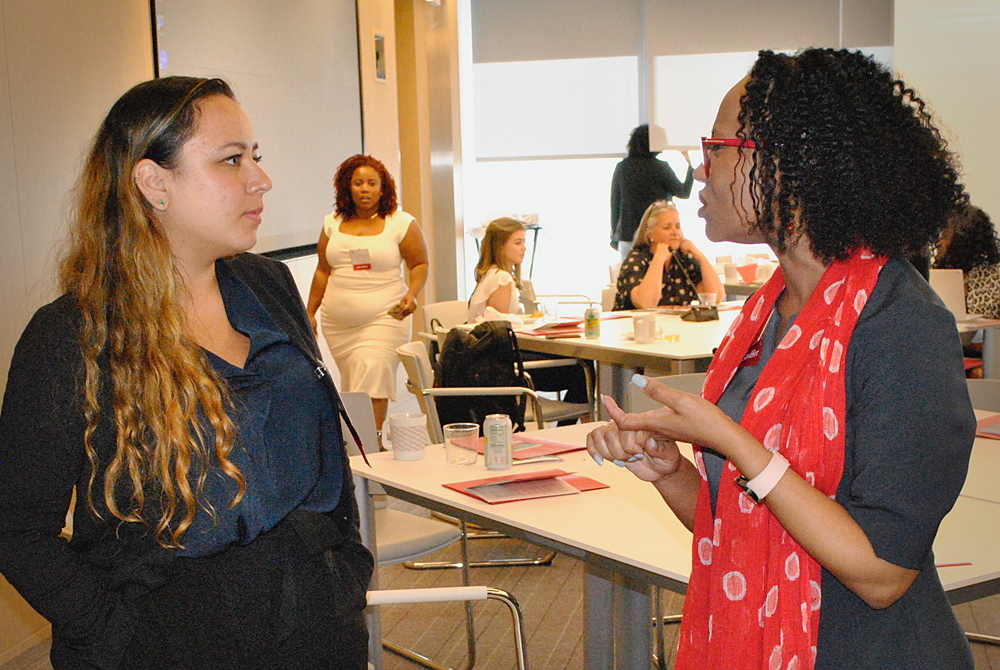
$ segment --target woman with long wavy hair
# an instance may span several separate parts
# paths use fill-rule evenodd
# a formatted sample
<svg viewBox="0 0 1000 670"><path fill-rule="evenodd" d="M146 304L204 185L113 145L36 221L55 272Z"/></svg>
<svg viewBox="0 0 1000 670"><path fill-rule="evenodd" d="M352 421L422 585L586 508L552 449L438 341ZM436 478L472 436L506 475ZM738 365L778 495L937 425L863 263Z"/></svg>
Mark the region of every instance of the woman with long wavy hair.
<svg viewBox="0 0 1000 670"><path fill-rule="evenodd" d="M952 158L918 94L862 53L809 48L793 57L762 50L750 73L723 98L710 138L703 139L704 164L696 170L709 240L770 244L781 269L749 300L715 353L700 396L685 394L638 375L632 380L663 407L643 414L628 414L606 399L613 422L590 433L587 446L597 462L613 459L654 486L677 517L693 532L691 578L686 596L676 668L698 668L896 668L973 669L972 654L942 587L931 548L940 522L955 503L966 476L976 425L967 389L954 319L907 259L934 242L953 211L966 199ZM675 440L696 444L694 462L680 455Z"/></svg>
<svg viewBox="0 0 1000 670"><path fill-rule="evenodd" d="M53 668L235 668L365 667L367 634L361 612L373 559L360 542L351 476L341 435L339 398L321 363L309 321L288 269L252 253L270 180L258 164L260 156L249 120L224 80L171 77L138 84L116 102L96 135L79 183L70 243L59 273L63 295L36 313L16 346L0 417L0 571L53 626ZM59 535L75 487L74 528L69 542Z"/></svg>

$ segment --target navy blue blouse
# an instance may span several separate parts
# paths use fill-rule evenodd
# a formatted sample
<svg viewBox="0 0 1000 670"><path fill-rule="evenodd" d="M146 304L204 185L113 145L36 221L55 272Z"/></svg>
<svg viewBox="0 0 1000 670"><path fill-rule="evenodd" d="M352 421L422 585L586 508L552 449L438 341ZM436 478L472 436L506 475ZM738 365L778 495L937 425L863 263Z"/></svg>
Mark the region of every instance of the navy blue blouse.
<svg viewBox="0 0 1000 670"><path fill-rule="evenodd" d="M319 512L332 511L338 503L342 489L341 450L339 418L317 376L310 357L292 345L287 334L273 320L250 288L220 263L216 264L217 276L227 315L232 326L250 339L250 349L243 369L233 365L210 352L206 352L212 367L228 383L234 407L231 415L238 435L231 459L246 479L246 494L235 507L231 504L238 489L235 480L225 475L214 461L205 483L205 495L215 508L215 521L202 509L182 538L185 548L177 555L195 557L217 553L232 543L246 544L273 527L296 507ZM208 430L205 439L210 443L212 431Z"/></svg>

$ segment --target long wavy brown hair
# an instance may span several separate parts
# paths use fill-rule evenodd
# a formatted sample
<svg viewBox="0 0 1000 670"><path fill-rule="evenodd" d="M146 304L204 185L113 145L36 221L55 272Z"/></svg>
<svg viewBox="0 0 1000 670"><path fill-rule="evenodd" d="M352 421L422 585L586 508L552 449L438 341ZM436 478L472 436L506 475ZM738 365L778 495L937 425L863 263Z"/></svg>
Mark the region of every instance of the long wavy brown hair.
<svg viewBox="0 0 1000 670"><path fill-rule="evenodd" d="M488 270L494 266L510 273L514 277L516 287L521 288L520 264L512 265L503 256L504 247L515 232L526 230L524 223L509 217L501 217L490 222L480 246L480 257L475 269L475 278L478 285Z"/></svg>
<svg viewBox="0 0 1000 670"><path fill-rule="evenodd" d="M178 167L182 145L197 131L199 102L217 94L235 99L230 86L220 79L170 77L137 84L117 101L97 132L77 188L69 246L60 268L61 289L76 296L81 316L80 343L85 371L82 403L86 420L85 447L91 468L87 497L90 508L100 517L94 502L95 481L103 479L103 499L111 515L125 522L153 523L143 514L151 508L160 514L155 523L155 538L164 547L182 548L181 537L201 508L214 517L214 509L204 495L204 484L212 464L239 483L234 505L245 493L245 479L230 459L236 430L226 411L229 402L224 383L214 372L199 346L187 336L180 298L184 289L165 233L133 179L133 168L145 157L168 169ZM109 462L103 462L91 441L97 426L112 419L117 433L116 452ZM111 387L113 417L103 417L98 395Z"/></svg>

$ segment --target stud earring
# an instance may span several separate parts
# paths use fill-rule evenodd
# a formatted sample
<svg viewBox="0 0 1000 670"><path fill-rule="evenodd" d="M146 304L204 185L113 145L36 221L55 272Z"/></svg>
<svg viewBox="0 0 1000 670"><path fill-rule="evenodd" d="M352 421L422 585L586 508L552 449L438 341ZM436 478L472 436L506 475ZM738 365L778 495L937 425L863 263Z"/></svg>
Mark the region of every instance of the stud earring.
<svg viewBox="0 0 1000 670"><path fill-rule="evenodd" d="M159 205L161 209L165 208L165 200L162 199L159 201Z"/></svg>

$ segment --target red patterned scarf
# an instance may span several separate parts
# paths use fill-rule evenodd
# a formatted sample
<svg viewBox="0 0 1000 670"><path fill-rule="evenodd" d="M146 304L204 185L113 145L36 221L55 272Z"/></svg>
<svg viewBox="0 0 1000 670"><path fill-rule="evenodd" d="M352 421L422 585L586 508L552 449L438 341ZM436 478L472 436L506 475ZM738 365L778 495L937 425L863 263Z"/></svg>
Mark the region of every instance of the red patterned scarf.
<svg viewBox="0 0 1000 670"><path fill-rule="evenodd" d="M695 462L702 477L694 528L692 573L685 603L677 670L736 668L747 670L802 670L814 667L821 600L821 567L789 536L764 503L758 506L732 481L740 474L728 460L724 466L713 517L701 448L695 447ZM844 366L848 344L859 316L886 260L861 251L844 262L834 263L826 270L809 300L781 340L761 374L744 411L741 424L769 450L782 452L794 471L832 499L836 492L844 466L845 382ZM751 347L758 343L785 282L780 270L749 299L722 342L706 376L703 397L716 403Z"/></svg>

